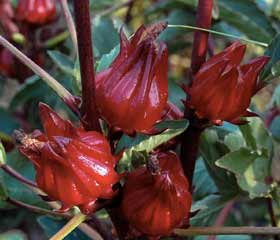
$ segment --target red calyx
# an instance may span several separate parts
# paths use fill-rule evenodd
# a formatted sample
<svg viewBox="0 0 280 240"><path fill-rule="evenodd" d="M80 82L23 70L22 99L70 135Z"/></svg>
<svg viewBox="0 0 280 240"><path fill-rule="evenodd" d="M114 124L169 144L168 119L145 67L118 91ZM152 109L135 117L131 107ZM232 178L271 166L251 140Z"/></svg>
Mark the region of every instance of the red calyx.
<svg viewBox="0 0 280 240"><path fill-rule="evenodd" d="M148 132L152 129L154 124L161 118L161 114L167 102L168 90L168 82L167 78L168 68L168 54L166 45L161 42L157 44L156 39L159 34L166 26L166 24L160 23L149 27L141 26L130 40L127 39L122 30L120 34L121 49L119 54L109 68L99 73L96 78L96 85L97 89L96 93L97 105L102 117L110 126L119 128L128 134L132 134L136 131L141 132Z"/></svg>
<svg viewBox="0 0 280 240"><path fill-rule="evenodd" d="M189 186L188 181L184 175L180 164L180 160L174 152L170 151L165 153L161 152L156 156L159 162L160 170L154 173L149 171L146 167L142 167L135 170L128 175L124 188L122 204L121 205L123 213L133 228L134 228L143 234L153 237L164 236L170 235L175 227L179 227L188 220L191 204L192 197L188 190Z"/></svg>
<svg viewBox="0 0 280 240"><path fill-rule="evenodd" d="M76 129L71 122L62 119L51 109L46 105L41 103L39 106L40 110L40 116L45 132L45 134L36 129L32 134L32 137L26 137L21 140L23 145L20 148L20 152L29 158L33 163L36 169L36 180L39 187L48 194L51 200L61 201L62 205L62 209L67 209L77 205L85 214L90 213L94 207L94 203L98 198L107 199L112 198L115 194L112 188L114 184L118 182L120 178L114 169L116 163L116 159L111 153L110 146L106 138L99 133L92 131L86 132L82 129Z"/></svg>
<svg viewBox="0 0 280 240"><path fill-rule="evenodd" d="M56 14L56 1L54 0L19 0L19 2L17 8L17 17L19 20L23 20L31 24L43 24L47 23L51 21L55 18Z"/></svg>
<svg viewBox="0 0 280 240"><path fill-rule="evenodd" d="M238 124L240 122L240 117L252 116L252 113L247 111L252 97L259 89L258 76L265 65L269 60L269 57L264 56L253 59L248 64L240 65L247 47L239 42L235 42L229 47L224 50L220 53L214 56L204 63L196 75L191 86L187 91L190 98L186 104L189 107L194 109L198 117L210 120L212 123L221 125L223 120Z"/></svg>

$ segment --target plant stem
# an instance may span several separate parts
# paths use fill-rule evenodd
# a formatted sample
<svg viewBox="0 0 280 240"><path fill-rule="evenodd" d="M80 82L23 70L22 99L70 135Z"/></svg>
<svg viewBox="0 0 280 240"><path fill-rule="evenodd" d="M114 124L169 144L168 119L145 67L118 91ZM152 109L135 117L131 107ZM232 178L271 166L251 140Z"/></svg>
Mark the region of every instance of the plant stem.
<svg viewBox="0 0 280 240"><path fill-rule="evenodd" d="M274 212L273 206L273 202L272 198L267 198L266 201L267 201L268 211L270 216L271 222L272 227L276 227L278 226L277 223L277 219ZM279 238L280 234L279 236L274 236L274 240L280 240L280 236Z"/></svg>
<svg viewBox="0 0 280 240"><path fill-rule="evenodd" d="M74 0L74 9L76 24L78 44L80 66L82 86L82 119L86 130L90 130L101 131L99 121L99 116L98 111L96 106L95 95L95 87L94 64L93 51L92 47L91 30L90 15L89 0L84 0L82 1L78 0Z"/></svg>
<svg viewBox="0 0 280 240"><path fill-rule="evenodd" d="M212 30L188 25L174 25L170 24L166 27L171 28L182 28L186 29L197 30L214 34L231 38L238 39L242 41L254 44L259 45L263 47L268 47L268 44L263 42L258 41L245 38L244 38L234 35L221 32Z"/></svg>
<svg viewBox="0 0 280 240"><path fill-rule="evenodd" d="M52 48L56 46L60 43L67 39L69 35L69 32L67 31L63 31L65 32L62 32L50 39L43 43L43 47L49 49L47 48Z"/></svg>
<svg viewBox="0 0 280 240"><path fill-rule="evenodd" d="M1 170L2 168L6 173L15 178L21 182L32 187L33 187L37 188L37 184L34 182L26 178L15 170L9 166L5 164L1 166Z"/></svg>
<svg viewBox="0 0 280 240"><path fill-rule="evenodd" d="M276 227L191 227L187 229L176 229L175 228L174 233L179 236L185 236L206 235L280 235L280 228Z"/></svg>
<svg viewBox="0 0 280 240"><path fill-rule="evenodd" d="M86 220L87 216L81 213L75 215L67 224L63 226L63 228L58 231L54 236L49 239L51 240L61 240L63 239L79 226L80 224Z"/></svg>
<svg viewBox="0 0 280 240"><path fill-rule="evenodd" d="M214 225L216 227L220 227L224 225L224 221L225 222L233 207L235 202L233 199L232 201L228 202L224 208L222 209L217 218ZM216 238L216 236L211 236L207 239L210 240L215 240Z"/></svg>
<svg viewBox="0 0 280 240"><path fill-rule="evenodd" d="M209 33L204 31L196 30L194 34L194 39L191 62L191 66L192 74L195 75L205 61L206 60L206 56L208 43L208 37ZM210 29L211 25L212 14L213 4L213 0L199 0L198 5L196 20L196 27L201 28Z"/></svg>
<svg viewBox="0 0 280 240"><path fill-rule="evenodd" d="M192 182L194 170L199 148L199 144L200 136L204 128L200 127L196 123L197 120L193 111L191 111L186 106L184 113L184 117L188 119L190 123L190 125L186 131L182 134L181 139L181 160L183 169L185 174L188 179L189 183L190 191L192 191ZM204 32L197 30L194 34L194 41L191 62L191 80L205 61L208 47L208 32ZM202 28L209 29L211 26L211 21L213 4L213 0L199 0L197 12L196 23L197 27Z"/></svg>
<svg viewBox="0 0 280 240"><path fill-rule="evenodd" d="M30 211L41 214L46 215L50 215L58 217L70 218L71 216L71 215L66 213L62 213L46 209L45 209L28 204L25 203L11 198L8 198L6 201L9 203L21 208L24 208Z"/></svg>
<svg viewBox="0 0 280 240"><path fill-rule="evenodd" d="M75 51L76 55L78 52L77 35L76 31L75 24L68 6L67 0L60 0L61 6L64 14L68 29L70 33L70 34L73 44Z"/></svg>
<svg viewBox="0 0 280 240"><path fill-rule="evenodd" d="M79 116L79 111L77 107L77 103L75 97L56 80L44 70L29 58L20 51L8 41L0 35L0 45L1 45L6 48L25 65L29 68L37 75L43 79L63 100L73 112Z"/></svg>
<svg viewBox="0 0 280 240"><path fill-rule="evenodd" d="M189 126L187 130L182 134L181 157L181 161L184 172L189 182L190 191L192 191L192 185L193 175L195 167L195 164L199 148L199 143L201 134L203 130L194 126Z"/></svg>

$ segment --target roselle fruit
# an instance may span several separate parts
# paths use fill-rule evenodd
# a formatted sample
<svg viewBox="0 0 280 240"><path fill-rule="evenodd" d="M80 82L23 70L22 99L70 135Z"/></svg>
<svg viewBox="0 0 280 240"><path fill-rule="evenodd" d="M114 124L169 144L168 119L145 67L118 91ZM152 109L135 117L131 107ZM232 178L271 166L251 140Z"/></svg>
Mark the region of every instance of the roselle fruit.
<svg viewBox="0 0 280 240"><path fill-rule="evenodd" d="M17 7L16 14L17 12L17 19L27 22L27 23L39 25L45 24L53 20L56 16L56 0L19 0Z"/></svg>
<svg viewBox="0 0 280 240"><path fill-rule="evenodd" d="M110 126L118 128L129 134L133 134L135 131L140 132L148 132L152 129L154 124L161 118L161 114L166 104L168 95L168 81L167 77L168 71L168 52L165 43L161 42L157 43L156 38L166 26L165 22L147 27L141 26L129 41L123 31L120 32L120 52L109 68L99 73L96 78L96 85L97 89L96 94L97 104L101 116Z"/></svg>
<svg viewBox="0 0 280 240"><path fill-rule="evenodd" d="M159 162L158 166L154 165L154 167L141 167L128 174L124 187L122 203L121 204L122 210L125 217L131 225L135 229L142 233L152 237L167 236L172 233L172 230L176 227L180 227L184 222L188 221L192 198L188 190L189 186L188 181L184 175L178 156L172 151L162 152L153 157L153 162L155 159Z"/></svg>
<svg viewBox="0 0 280 240"><path fill-rule="evenodd" d="M252 116L251 112L247 111L252 97L260 88L260 84L258 81L259 74L269 59L269 57L264 56L256 58L243 65L240 64L245 54L246 46L239 42L235 42L230 46L204 63L194 78L192 85L186 89L189 99L186 103L187 107L194 109L197 117L210 120L212 123L220 125L224 121L226 121L237 124L241 123L240 117Z"/></svg>
<svg viewBox="0 0 280 240"><path fill-rule="evenodd" d="M61 119L54 111L44 104L39 104L40 116L45 132L44 134L38 130L34 131L31 136L25 136L21 138L22 145L19 149L21 153L30 159L34 164L36 171L36 181L39 188L46 192L51 200L61 201L63 211L74 206L79 206L82 212L89 213L93 210L94 204L98 198L109 199L116 195L112 188L114 184L118 182L120 178L114 169L116 163L116 159L111 153L109 144L106 138L98 132L92 131L87 132L80 128L75 128L71 122Z"/></svg>

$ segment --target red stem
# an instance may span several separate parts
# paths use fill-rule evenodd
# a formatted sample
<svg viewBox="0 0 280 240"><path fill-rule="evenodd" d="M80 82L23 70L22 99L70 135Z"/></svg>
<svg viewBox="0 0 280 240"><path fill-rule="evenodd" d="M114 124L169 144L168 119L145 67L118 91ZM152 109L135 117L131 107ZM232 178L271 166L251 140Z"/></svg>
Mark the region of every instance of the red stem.
<svg viewBox="0 0 280 240"><path fill-rule="evenodd" d="M183 133L182 137L181 152L181 160L184 172L189 181L190 189L192 189L192 182L196 159L198 154L200 136L204 128L198 126L201 124L197 124L198 119L196 119L194 112L187 108L185 110L184 117L190 120L190 125L187 130ZM192 55L191 65L192 75L196 74L200 67L205 62L208 45L208 33L200 31L196 31L194 37L194 41ZM197 27L209 29L211 26L211 21L213 4L213 0L199 0L197 12L196 23Z"/></svg>
<svg viewBox="0 0 280 240"><path fill-rule="evenodd" d="M267 202L269 214L270 215L271 223L272 227L277 227L277 219L274 212L273 205L273 200L271 198L267 198ZM274 235L274 240L280 240L280 238L277 234L275 237Z"/></svg>
<svg viewBox="0 0 280 240"><path fill-rule="evenodd" d="M94 61L92 43L91 34L90 11L89 0L74 0L74 9L76 24L78 45L80 66L82 86L82 117L84 125L86 130L91 130L100 131L99 118L99 114L96 106L95 95L95 84Z"/></svg>
<svg viewBox="0 0 280 240"><path fill-rule="evenodd" d="M196 30L194 36L194 40L191 65L192 75L195 75L198 71L203 63L205 63L208 44L208 39L209 33ZM196 26L201 28L210 29L211 25L212 12L213 4L213 0L199 0L197 13L196 22Z"/></svg>
<svg viewBox="0 0 280 240"><path fill-rule="evenodd" d="M192 191L192 183L195 166L195 163L197 158L199 147L199 142L201 134L203 130L203 129L198 128L193 126L189 126L187 130L183 133L182 137L181 154L181 161L184 172L189 182L190 191Z"/></svg>
<svg viewBox="0 0 280 240"><path fill-rule="evenodd" d="M216 227L220 227L224 225L224 221L225 222L233 207L235 202L233 199L232 201L228 202L224 208L222 209L217 218L214 225ZM216 238L216 236L210 236L209 235L208 240L215 240Z"/></svg>

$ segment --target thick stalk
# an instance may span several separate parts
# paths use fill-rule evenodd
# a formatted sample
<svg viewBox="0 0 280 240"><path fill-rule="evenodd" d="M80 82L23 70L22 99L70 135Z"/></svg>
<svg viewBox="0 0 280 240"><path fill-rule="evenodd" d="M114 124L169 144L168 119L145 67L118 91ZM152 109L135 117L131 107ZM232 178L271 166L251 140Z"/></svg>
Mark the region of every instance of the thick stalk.
<svg viewBox="0 0 280 240"><path fill-rule="evenodd" d="M181 160L182 164L185 174L189 181L190 186L190 190L192 190L192 182L196 159L198 154L199 146L199 141L203 128L196 124L197 120L193 111L191 111L186 107L184 114L184 117L190 121L190 125L188 129L182 134L181 155ZM192 76L198 71L201 66L205 61L206 57L208 42L208 32L196 30L194 36L194 41L192 55L191 64ZM210 29L211 25L211 20L213 4L213 0L199 0L197 14L196 23L197 27L201 28Z"/></svg>
<svg viewBox="0 0 280 240"><path fill-rule="evenodd" d="M175 228L174 233L179 236L187 236L206 235L267 235L265 236L274 235L280 235L280 228L276 227L191 227L187 229L176 229Z"/></svg>
<svg viewBox="0 0 280 240"><path fill-rule="evenodd" d="M206 57L208 43L208 39L209 33L204 31L196 30L194 36L194 41L192 55L191 67L192 73L193 75L197 73L201 66L205 61ZM213 0L199 0L197 12L196 23L196 27L207 29L210 29L211 25L212 12L213 4Z"/></svg>
<svg viewBox="0 0 280 240"><path fill-rule="evenodd" d="M198 128L193 126L189 126L187 130L183 133L182 138L181 153L182 165L185 175L187 178L189 182L190 191L192 191L192 183L195 166L196 159L198 154L200 137L203 130L203 129Z"/></svg>
<svg viewBox="0 0 280 240"><path fill-rule="evenodd" d="M82 1L78 0L74 0L74 9L76 25L78 45L79 56L81 77L82 85L82 117L84 125L87 130L94 130L100 132L99 117L98 111L96 106L95 95L95 86L94 65L94 61L92 43L91 32L90 13L89 0L84 0Z"/></svg>

